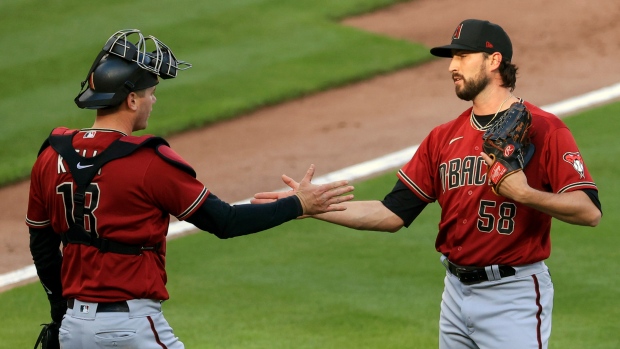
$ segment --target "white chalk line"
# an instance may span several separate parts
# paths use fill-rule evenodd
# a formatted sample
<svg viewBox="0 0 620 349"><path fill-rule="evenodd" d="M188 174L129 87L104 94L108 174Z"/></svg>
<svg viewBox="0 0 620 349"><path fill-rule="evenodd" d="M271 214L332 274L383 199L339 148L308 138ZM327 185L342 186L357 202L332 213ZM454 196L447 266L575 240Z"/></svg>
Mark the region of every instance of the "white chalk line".
<svg viewBox="0 0 620 349"><path fill-rule="evenodd" d="M376 174L400 167L410 160L417 149L419 145L415 145L399 151L368 161L339 170L313 179L314 184L326 183L337 180L353 180L370 177ZM620 97L620 83L613 85L556 103L541 107L542 109L558 116L562 116L576 111L596 106ZM34 264L20 269L0 275L0 289L36 277L36 270ZM172 238L179 235L197 230L197 228L191 224L183 221L176 221L170 224L168 232L168 238ZM250 198L233 203L233 205L249 203Z"/></svg>

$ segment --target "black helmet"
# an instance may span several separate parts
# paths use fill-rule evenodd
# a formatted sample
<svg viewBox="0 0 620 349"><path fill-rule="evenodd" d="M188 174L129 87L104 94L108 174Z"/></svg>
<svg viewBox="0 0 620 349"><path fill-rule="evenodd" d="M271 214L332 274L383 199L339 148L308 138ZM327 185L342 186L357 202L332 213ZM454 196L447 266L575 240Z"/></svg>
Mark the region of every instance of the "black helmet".
<svg viewBox="0 0 620 349"><path fill-rule="evenodd" d="M150 36L146 38L136 29L118 31L110 37L94 62L86 78L82 83L80 92L74 101L79 108L96 109L113 107L118 105L133 91L139 91L157 85L159 81L158 76L164 79L174 78L179 70L186 70L192 66L188 62L178 61L170 49L155 37ZM152 40L156 50L146 53L146 40ZM129 42L126 38L132 34L137 34L139 38L136 44Z"/></svg>
<svg viewBox="0 0 620 349"><path fill-rule="evenodd" d="M131 62L116 56L108 54L103 57L95 69L88 78L88 88L79 94L75 100L79 108L98 109L117 106L128 96L130 92L142 90L157 85L159 81L157 75L140 68L135 62Z"/></svg>

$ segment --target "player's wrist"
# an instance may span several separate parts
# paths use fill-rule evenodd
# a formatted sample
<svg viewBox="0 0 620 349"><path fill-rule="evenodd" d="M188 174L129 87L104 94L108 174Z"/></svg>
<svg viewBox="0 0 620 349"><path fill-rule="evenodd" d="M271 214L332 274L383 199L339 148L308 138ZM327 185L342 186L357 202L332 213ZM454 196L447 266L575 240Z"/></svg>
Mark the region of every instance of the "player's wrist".
<svg viewBox="0 0 620 349"><path fill-rule="evenodd" d="M519 203L529 206L533 205L540 199L538 199L540 191L534 189L526 185L527 186L515 187L511 187L511 194L510 198Z"/></svg>
<svg viewBox="0 0 620 349"><path fill-rule="evenodd" d="M51 318L53 322L60 323L66 313L67 309L67 302L64 298L59 300L50 300L50 312Z"/></svg>
<svg viewBox="0 0 620 349"><path fill-rule="evenodd" d="M298 209L298 218L304 216L306 209L304 205L304 201L302 198L302 196L297 193L294 194L289 197L296 202Z"/></svg>

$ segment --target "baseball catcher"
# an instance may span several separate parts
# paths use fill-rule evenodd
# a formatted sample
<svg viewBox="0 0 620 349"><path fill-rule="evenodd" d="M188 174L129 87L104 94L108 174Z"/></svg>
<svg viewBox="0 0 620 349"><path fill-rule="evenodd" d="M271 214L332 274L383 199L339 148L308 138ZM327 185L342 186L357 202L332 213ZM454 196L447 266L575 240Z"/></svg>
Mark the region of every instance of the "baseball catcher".
<svg viewBox="0 0 620 349"><path fill-rule="evenodd" d="M488 169L487 177L494 193L499 196L499 189L502 182L506 177L519 171L523 170L533 155L535 148L530 142L530 130L532 117L530 112L521 101L513 103L503 116L496 121L483 135L483 149L493 161L492 165Z"/></svg>
<svg viewBox="0 0 620 349"><path fill-rule="evenodd" d="M161 138L150 135L134 136L133 132L146 129L156 98L155 93L159 80L175 78L178 72L190 68L191 64L178 60L169 47L151 35L145 37L137 28L117 31L110 37L94 61L74 101L79 108L97 110L92 127L82 129L54 128L43 144L33 165L26 222L30 235L30 248L39 278L50 301L52 323L45 325L35 346L52 349L151 348L184 349L184 345L174 333L162 311L162 302L169 299L165 266L167 237L171 216L224 239L258 233L302 216L347 208L339 204L352 199L354 195L345 195L353 190L346 180L318 185L311 182L315 172L314 164L310 166L296 195L272 203L232 205L220 199L196 178L196 171Z"/></svg>

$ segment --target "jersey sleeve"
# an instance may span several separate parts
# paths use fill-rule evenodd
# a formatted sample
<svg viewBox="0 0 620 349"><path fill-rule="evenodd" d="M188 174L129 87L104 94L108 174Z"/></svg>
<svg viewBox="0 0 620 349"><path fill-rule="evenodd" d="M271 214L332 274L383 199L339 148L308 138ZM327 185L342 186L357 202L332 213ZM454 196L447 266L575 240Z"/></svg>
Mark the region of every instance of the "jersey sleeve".
<svg viewBox="0 0 620 349"><path fill-rule="evenodd" d="M149 167L144 179L145 183L145 188L157 206L181 220L191 215L205 200L209 193L208 189L189 172L165 160L159 156L154 156Z"/></svg>
<svg viewBox="0 0 620 349"><path fill-rule="evenodd" d="M412 223L427 205L428 203L424 201L417 196L400 180L398 180L391 192L386 195L382 201L383 205L403 220L405 227L409 227Z"/></svg>
<svg viewBox="0 0 620 349"><path fill-rule="evenodd" d="M31 174L30 185L26 222L27 226L31 228L44 228L50 226L51 222L48 212L44 203L44 194L41 186L42 184L39 174L38 166L40 166L40 162L38 160L33 167Z"/></svg>
<svg viewBox="0 0 620 349"><path fill-rule="evenodd" d="M196 174L193 168L178 154L167 145L161 145L157 146L155 150L158 155L167 162L181 169L190 174L194 177L196 177Z"/></svg>
<svg viewBox="0 0 620 349"><path fill-rule="evenodd" d="M571 133L568 128L559 128L550 134L548 141L546 143L547 146L546 151L541 161L546 161L546 175L553 192L558 193L567 192L577 190L591 189L598 190L586 166L582 156Z"/></svg>
<svg viewBox="0 0 620 349"><path fill-rule="evenodd" d="M400 169L397 174L398 178L424 202L430 203L436 201L436 195L434 187L434 181L436 174L430 170L437 167L433 165L432 155L433 143L433 132L428 137L424 139L413 156L411 160Z"/></svg>
<svg viewBox="0 0 620 349"><path fill-rule="evenodd" d="M249 204L231 205L221 200L215 194L210 194L204 204L199 207L197 211L186 219L200 229L207 231L215 235L220 239L224 239L251 234L271 228L296 218L303 214L303 210L299 198L295 195L277 200L274 202L262 204Z"/></svg>

